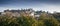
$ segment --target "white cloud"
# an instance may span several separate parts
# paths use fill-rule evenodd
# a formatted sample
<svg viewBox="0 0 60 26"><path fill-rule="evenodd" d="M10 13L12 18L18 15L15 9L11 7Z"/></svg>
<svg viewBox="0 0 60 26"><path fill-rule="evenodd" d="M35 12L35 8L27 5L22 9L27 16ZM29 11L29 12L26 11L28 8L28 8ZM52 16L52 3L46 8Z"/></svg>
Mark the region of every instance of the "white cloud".
<svg viewBox="0 0 60 26"><path fill-rule="evenodd" d="M42 3L40 7L39 5L35 10L39 10L48 11L52 13L55 11L58 12L60 12L60 5L56 4L57 5L53 4L50 4Z"/></svg>

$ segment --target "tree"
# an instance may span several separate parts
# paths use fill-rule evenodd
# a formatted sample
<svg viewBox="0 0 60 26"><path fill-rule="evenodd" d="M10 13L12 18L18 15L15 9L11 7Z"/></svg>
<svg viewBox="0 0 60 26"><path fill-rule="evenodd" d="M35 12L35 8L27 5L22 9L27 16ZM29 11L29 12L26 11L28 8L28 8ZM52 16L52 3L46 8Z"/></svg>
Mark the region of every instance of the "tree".
<svg viewBox="0 0 60 26"><path fill-rule="evenodd" d="M59 23L57 19L56 19L51 15L49 15L44 13L40 15L42 16L38 17L40 18L38 21L42 23L43 23L44 26L60 26L58 25ZM42 21L43 22L41 22L41 21Z"/></svg>

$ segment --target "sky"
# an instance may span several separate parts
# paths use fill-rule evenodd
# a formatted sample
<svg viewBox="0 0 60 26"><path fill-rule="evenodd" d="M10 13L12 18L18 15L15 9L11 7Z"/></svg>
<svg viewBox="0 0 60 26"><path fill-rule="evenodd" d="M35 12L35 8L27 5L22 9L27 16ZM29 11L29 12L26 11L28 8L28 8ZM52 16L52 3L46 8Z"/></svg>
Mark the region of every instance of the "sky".
<svg viewBox="0 0 60 26"><path fill-rule="evenodd" d="M60 12L60 0L0 0L0 12L1 12L7 9L14 9L15 10L23 8L22 9L28 8L32 8L37 11L38 10L47 11L51 12L51 13L55 11Z"/></svg>

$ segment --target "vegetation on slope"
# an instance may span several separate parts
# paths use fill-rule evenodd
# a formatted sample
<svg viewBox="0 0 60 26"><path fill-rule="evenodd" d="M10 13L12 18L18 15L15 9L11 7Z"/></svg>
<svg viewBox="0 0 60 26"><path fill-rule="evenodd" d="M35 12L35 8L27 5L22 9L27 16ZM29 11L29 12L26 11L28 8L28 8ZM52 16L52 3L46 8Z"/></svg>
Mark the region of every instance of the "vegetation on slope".
<svg viewBox="0 0 60 26"><path fill-rule="evenodd" d="M0 26L59 26L60 24L58 20L54 17L52 15L48 15L44 13L42 14L41 15L38 20L32 17L28 16L15 17L11 16L13 17L9 16L0 16Z"/></svg>

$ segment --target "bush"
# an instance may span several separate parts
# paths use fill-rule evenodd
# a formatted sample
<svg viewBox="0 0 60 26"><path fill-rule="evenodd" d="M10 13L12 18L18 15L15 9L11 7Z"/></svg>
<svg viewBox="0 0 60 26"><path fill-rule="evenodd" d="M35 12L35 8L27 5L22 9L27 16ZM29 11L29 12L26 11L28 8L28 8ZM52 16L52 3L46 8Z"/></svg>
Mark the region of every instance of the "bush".
<svg viewBox="0 0 60 26"><path fill-rule="evenodd" d="M58 23L57 18L56 20L53 16L45 14L42 14L39 18L39 20L36 20L35 18L28 16L15 17L11 16L0 16L0 26L59 26L59 21Z"/></svg>

